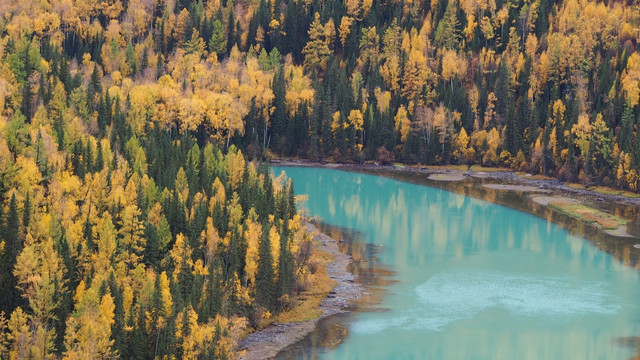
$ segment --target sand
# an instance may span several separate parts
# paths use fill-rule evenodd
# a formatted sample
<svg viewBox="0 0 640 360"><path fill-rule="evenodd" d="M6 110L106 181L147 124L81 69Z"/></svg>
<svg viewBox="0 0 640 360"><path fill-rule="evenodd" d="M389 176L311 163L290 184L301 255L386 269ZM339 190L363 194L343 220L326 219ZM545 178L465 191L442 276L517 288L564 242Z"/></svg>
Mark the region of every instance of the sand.
<svg viewBox="0 0 640 360"><path fill-rule="evenodd" d="M532 200L538 204L546 206L547 205L551 202L562 202L577 203L578 201L574 199L566 197L556 196L537 196L532 198Z"/></svg>
<svg viewBox="0 0 640 360"><path fill-rule="evenodd" d="M428 179L438 181L461 181L465 179L464 175L460 173L450 173L446 174L442 173L439 173L435 174L431 174L428 178Z"/></svg>

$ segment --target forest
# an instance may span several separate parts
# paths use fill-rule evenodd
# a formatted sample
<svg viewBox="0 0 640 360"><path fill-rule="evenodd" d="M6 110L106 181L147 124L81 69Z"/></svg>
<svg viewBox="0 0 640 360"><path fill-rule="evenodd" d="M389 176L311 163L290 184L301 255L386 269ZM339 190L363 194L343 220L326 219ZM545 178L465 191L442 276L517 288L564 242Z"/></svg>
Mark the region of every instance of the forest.
<svg viewBox="0 0 640 360"><path fill-rule="evenodd" d="M235 344L242 334L290 307L309 273L310 239L296 205L292 182L273 177L262 161L275 158L293 158L320 161L499 166L569 181L640 191L640 55L636 50L640 26L640 9L625 2L578 0L235 0L0 0L0 358L235 358Z"/></svg>

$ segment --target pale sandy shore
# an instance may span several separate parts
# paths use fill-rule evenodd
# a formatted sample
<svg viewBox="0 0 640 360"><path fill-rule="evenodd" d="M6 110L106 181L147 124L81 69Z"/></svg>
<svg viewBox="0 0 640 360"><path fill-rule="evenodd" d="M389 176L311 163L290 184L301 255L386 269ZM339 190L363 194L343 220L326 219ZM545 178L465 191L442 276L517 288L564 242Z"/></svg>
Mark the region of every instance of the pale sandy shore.
<svg viewBox="0 0 640 360"><path fill-rule="evenodd" d="M531 198L536 203L544 206L548 206L551 202L576 203L581 203L577 200L572 198L559 196L536 196ZM598 227L607 234L618 237L635 237L628 233L626 225L621 225L614 229L606 229L602 227L597 224L592 224Z"/></svg>
<svg viewBox="0 0 640 360"><path fill-rule="evenodd" d="M558 196L537 196L532 198L533 201L538 204L546 206L547 205L551 202L568 202L575 203L578 201L576 200L571 198Z"/></svg>
<svg viewBox="0 0 640 360"><path fill-rule="evenodd" d="M349 311L350 306L363 296L364 287L355 281L356 277L347 269L352 260L351 256L340 252L336 240L320 232L311 224L307 224L308 230L314 234L314 239L320 244L315 248L331 254L335 257L333 262L327 265L327 275L337 283L329 296L323 300L320 306L323 314L318 318L303 322L291 323L278 323L272 324L262 330L250 334L238 343L238 350L246 350L241 359L250 360L267 359L275 357L280 351L302 339L313 330L320 319Z"/></svg>
<svg viewBox="0 0 640 360"><path fill-rule="evenodd" d="M430 180L443 181L461 181L465 179L465 176L460 172L456 173L447 173L443 174L441 173L436 174L432 174L428 177Z"/></svg>

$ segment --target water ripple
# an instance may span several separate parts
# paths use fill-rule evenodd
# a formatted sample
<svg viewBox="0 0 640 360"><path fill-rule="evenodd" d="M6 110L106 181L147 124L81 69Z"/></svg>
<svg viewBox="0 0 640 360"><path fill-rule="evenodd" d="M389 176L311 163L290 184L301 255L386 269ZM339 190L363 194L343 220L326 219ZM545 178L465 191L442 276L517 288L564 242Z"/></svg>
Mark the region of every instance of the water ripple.
<svg viewBox="0 0 640 360"><path fill-rule="evenodd" d="M509 274L493 272L469 272L462 271L439 273L414 289L418 301L416 307L402 310L398 316L391 318L366 319L353 324L352 330L357 333L377 333L390 328L398 328L410 330L421 330L440 331L452 322L473 318L486 311L498 310L507 312L512 318L525 320L556 321L568 321L578 316L593 315L609 315L617 313L622 306L616 303L617 298L608 292L606 283L601 281L588 281L565 277L543 277L531 274Z"/></svg>

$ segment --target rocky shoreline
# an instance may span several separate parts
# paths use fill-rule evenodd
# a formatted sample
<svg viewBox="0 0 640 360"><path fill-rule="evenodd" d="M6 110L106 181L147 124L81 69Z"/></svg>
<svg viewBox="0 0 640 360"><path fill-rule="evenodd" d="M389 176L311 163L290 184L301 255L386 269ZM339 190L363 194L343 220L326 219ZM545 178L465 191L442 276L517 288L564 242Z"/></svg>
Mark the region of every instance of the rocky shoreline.
<svg viewBox="0 0 640 360"><path fill-rule="evenodd" d="M328 276L336 282L334 289L321 303L322 315L316 319L294 323L274 323L262 330L250 334L238 343L238 349L245 352L241 358L248 360L273 358L281 351L302 339L314 329L319 320L330 316L347 312L355 302L363 297L365 288L355 281L356 276L347 269L352 260L351 256L340 252L336 240L318 231L314 225L307 224L308 230L314 234L314 239L319 244L316 248L335 256L334 261L327 265ZM542 205L546 205L550 199L572 198L578 196L587 200L614 202L629 205L640 206L640 198L631 198L620 195L604 194L588 189L578 189L571 187L556 179L543 179L520 175L508 170L487 172L446 168L422 167L370 164L344 164L301 161L277 161L272 161L272 165L281 166L321 167L341 169L349 171L409 173L420 174L431 180L448 182L472 179L481 179L485 187L497 190L508 190L538 193L554 193L541 197L540 201L547 199Z"/></svg>
<svg viewBox="0 0 640 360"><path fill-rule="evenodd" d="M364 287L355 281L357 277L347 269L352 260L351 256L340 252L337 241L325 234L319 232L313 224L307 224L308 231L314 235L314 239L318 245L314 248L328 253L334 256L334 260L326 266L327 274L336 284L328 296L322 301L320 308L322 315L318 318L302 322L290 323L274 323L259 331L250 334L239 342L238 349L245 352L240 359L251 360L274 358L280 351L302 339L313 330L319 320L334 315L348 312L358 299L362 298L364 291Z"/></svg>

